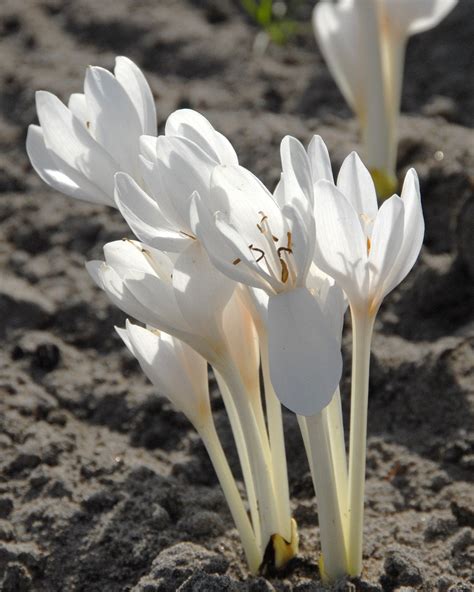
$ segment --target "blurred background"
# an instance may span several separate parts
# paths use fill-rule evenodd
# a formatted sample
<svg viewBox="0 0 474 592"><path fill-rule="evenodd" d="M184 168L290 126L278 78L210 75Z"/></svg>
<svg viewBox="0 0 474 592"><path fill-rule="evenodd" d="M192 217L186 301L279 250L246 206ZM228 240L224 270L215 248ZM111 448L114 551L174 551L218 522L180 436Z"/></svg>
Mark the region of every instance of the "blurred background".
<svg viewBox="0 0 474 592"><path fill-rule="evenodd" d="M82 88L85 69L89 64L112 68L116 55L127 55L143 69L155 95L160 134L171 111L188 106L201 112L235 145L241 161L273 189L279 174L279 142L288 133L307 143L315 132L327 143L336 172L347 153L359 148L357 125L330 75L314 40L310 20L314 1L256 2L247 0L1 0L0 11L0 590L13 592L36 591L139 592L185 590L317 590L317 518L310 476L293 416L285 414L293 510L301 530L301 556L280 576L248 579L238 539L204 449L186 420L152 390L112 329L125 319L93 285L84 268L84 261L100 257L104 242L131 235L117 211L74 201L52 191L31 170L24 148L27 126L35 122L34 91L49 90L64 100ZM405 72L398 163L399 179L413 165L420 177L426 225L425 245L419 262L407 280L384 302L374 336L370 401L365 574L355 589L376 592L402 589L469 591L474 544L472 499L473 451L474 231L474 79L474 1L463 0L437 28L410 39ZM212 397L220 432L236 471L237 463L218 393ZM346 339L343 396L347 408L350 337Z"/></svg>

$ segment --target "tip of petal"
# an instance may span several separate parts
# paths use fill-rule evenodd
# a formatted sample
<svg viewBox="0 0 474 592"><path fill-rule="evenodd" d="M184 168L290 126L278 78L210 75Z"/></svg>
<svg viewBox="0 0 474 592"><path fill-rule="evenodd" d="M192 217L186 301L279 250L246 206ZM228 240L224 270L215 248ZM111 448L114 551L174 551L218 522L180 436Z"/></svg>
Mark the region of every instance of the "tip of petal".
<svg viewBox="0 0 474 592"><path fill-rule="evenodd" d="M104 289L104 288L100 272L100 270L104 264L104 262L99 260L92 260L94 261L89 261L85 263L86 270L89 274L94 282L99 288Z"/></svg>

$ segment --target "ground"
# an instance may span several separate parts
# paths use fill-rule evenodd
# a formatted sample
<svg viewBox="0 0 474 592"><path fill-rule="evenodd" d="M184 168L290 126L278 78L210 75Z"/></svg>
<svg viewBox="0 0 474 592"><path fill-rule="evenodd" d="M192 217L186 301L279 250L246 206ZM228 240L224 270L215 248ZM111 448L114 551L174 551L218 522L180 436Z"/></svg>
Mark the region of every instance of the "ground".
<svg viewBox="0 0 474 592"><path fill-rule="evenodd" d="M131 234L116 211L76 202L48 189L30 168L24 147L27 125L35 121L34 91L45 88L64 98L80 89L87 64L112 67L115 55L127 55L144 68L155 95L161 132L167 114L187 105L204 113L235 145L243 163L272 187L279 171L278 143L287 132L306 142L316 132L327 141L336 171L346 153L358 148L356 124L328 72L308 26L311 3L300 2L298 17L305 25L287 47L270 46L263 55L253 50L257 30L232 0L3 0L0 7L0 314L0 589L6 592L311 591L322 590L317 565L318 527L311 481L296 423L290 413L285 414L292 500L301 535L301 553L283 574L254 578L248 576L237 534L203 447L189 423L149 385L113 330L124 318L93 285L84 268L84 261L100 257L103 243ZM474 211L474 88L472 84L474 2L463 0L438 28L414 38L409 44L402 110L398 169L400 180L411 165L419 172L427 234L421 257L409 278L383 303L374 338L370 395L364 562L363 579L340 584L339 591L471 591L474 553L473 471ZM213 404L220 432L235 469L237 464L219 395L213 392ZM349 386L350 326L343 341L346 361L342 389L346 412Z"/></svg>

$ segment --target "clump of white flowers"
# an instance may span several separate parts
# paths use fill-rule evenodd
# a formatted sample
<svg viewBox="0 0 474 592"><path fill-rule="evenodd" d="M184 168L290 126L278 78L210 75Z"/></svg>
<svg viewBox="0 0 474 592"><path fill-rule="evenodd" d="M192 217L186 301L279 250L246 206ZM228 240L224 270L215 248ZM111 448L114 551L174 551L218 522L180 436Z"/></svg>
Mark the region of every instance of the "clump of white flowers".
<svg viewBox="0 0 474 592"><path fill-rule="evenodd" d="M249 171L240 166L233 145L200 114L188 109L173 112L167 121L164 135L156 137L156 116L151 92L140 70L127 58L116 58L115 76L100 68L88 68L83 94L72 94L67 107L51 93L38 92L37 105L40 126L30 125L26 147L32 164L45 183L72 197L119 208L135 237L105 244L103 261L91 261L86 266L97 284L119 308L141 324L129 322L117 331L150 380L194 425L207 449L238 530L251 572L258 572L269 558L278 569L298 553L297 525L291 515L281 404L297 414L317 496L322 554L320 564L322 577L328 581L361 572L366 429L370 343L375 316L384 297L403 280L419 256L424 230L418 182L415 171L408 172L400 198L395 194L378 209L373 179L355 153L347 156L334 183L328 152L321 138L315 135L307 148L289 135L281 143L281 179L272 193ZM213 368L227 412L243 474L246 499L241 496L225 456L213 420L208 387L208 364ZM342 371L341 342L344 314L349 304L353 323L353 372L349 464L346 455L339 386Z"/></svg>
<svg viewBox="0 0 474 592"><path fill-rule="evenodd" d="M318 44L330 70L346 101L358 118L361 132L365 161L371 172L381 197L390 196L397 187L396 172L398 116L399 116L406 45L409 37L435 27L457 4L457 0L340 0L336 2L320 0L313 10L313 27Z"/></svg>

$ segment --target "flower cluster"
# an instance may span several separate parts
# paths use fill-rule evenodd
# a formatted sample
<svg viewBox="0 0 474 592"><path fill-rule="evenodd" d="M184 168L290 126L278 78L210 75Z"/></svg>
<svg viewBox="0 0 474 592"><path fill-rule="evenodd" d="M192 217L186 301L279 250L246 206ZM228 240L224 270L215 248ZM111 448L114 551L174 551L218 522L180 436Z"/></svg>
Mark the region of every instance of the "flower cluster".
<svg viewBox="0 0 474 592"><path fill-rule="evenodd" d="M315 135L307 149L293 137L286 136L281 143L281 178L272 194L250 171L240 166L234 147L201 114L187 109L174 112L167 120L164 134L156 137L156 116L151 92L140 70L127 58L116 58L115 76L100 68L88 68L83 94L72 94L67 107L51 93L37 92L37 108L40 126L30 126L26 148L34 168L46 183L71 197L117 207L136 238L113 241L104 246L104 260L87 263L88 272L110 300L136 321L116 330L149 379L193 424L206 446L232 513L251 571L257 572L269 557L278 568L286 564L298 549L297 526L291 517L281 404L297 414L317 495L322 552L321 571L327 579L360 572L361 566L369 351L374 318L384 297L405 278L419 254L423 236L423 220L416 172L408 172L400 197L393 195L379 210L372 178L355 153L345 159L335 183L327 150L321 138ZM213 369L231 425L246 490L243 498L231 472L214 425L208 390L208 363ZM354 328L352 409L349 460L347 465L339 388L342 369L341 340L344 315L349 304Z"/></svg>

